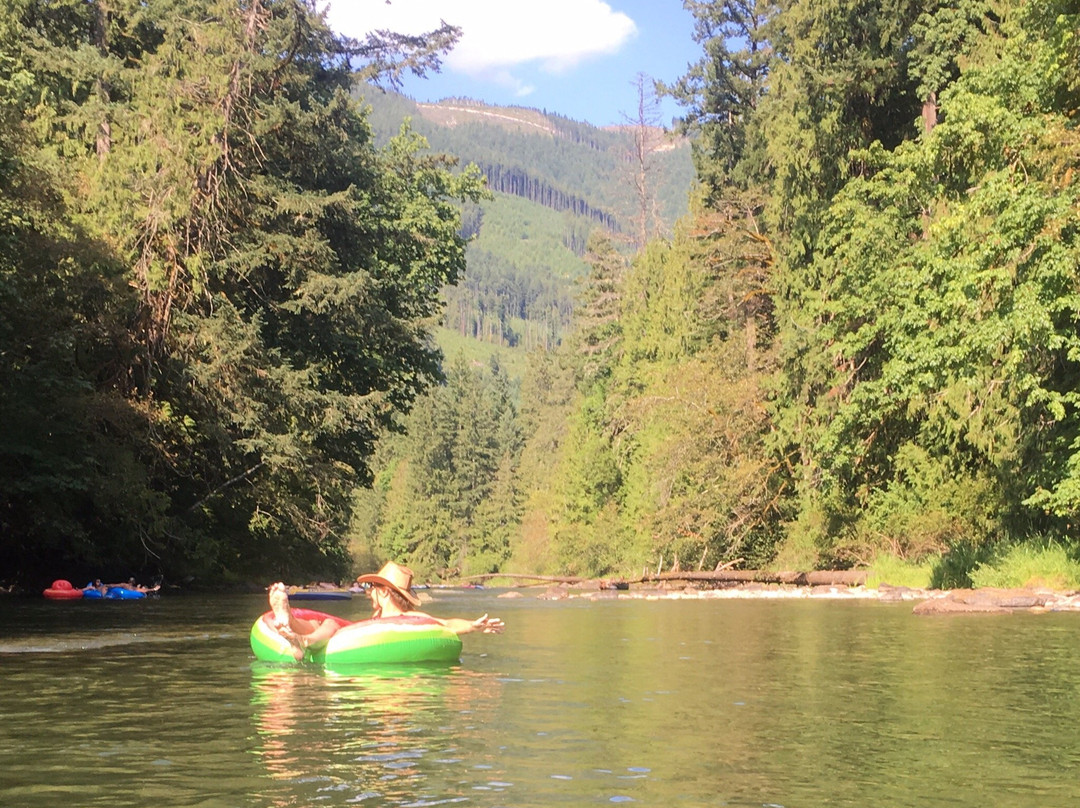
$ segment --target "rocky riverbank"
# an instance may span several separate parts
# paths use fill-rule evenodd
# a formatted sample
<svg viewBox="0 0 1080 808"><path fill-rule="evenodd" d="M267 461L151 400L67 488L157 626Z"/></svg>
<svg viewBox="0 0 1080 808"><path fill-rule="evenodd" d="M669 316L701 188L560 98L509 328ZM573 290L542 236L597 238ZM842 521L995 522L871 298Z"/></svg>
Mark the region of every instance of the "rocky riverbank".
<svg viewBox="0 0 1080 808"><path fill-rule="evenodd" d="M824 585L816 586L797 586L781 584L750 584L723 588L667 587L644 587L621 590L606 589L584 590L565 585L555 585L529 592L516 589L503 593L498 597L509 598L530 596L552 600L578 598L593 600L626 599L660 600L669 599L797 599L870 600L882 602L913 602L913 613L921 615L940 615L970 613L994 614L1080 611L1080 591L1063 592L1037 589L1015 589L933 590L896 587L884 584L877 587Z"/></svg>

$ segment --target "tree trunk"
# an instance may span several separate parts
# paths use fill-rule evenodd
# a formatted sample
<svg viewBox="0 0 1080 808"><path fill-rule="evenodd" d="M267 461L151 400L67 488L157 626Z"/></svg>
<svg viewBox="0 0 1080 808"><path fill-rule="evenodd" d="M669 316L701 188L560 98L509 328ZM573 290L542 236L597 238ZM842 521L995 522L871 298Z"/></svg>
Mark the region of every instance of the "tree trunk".
<svg viewBox="0 0 1080 808"><path fill-rule="evenodd" d="M767 583L809 586L856 586L866 584L870 571L862 570L822 570L805 572L789 571L737 570L717 570L713 571L682 571L658 573L646 573L639 578L627 579L589 579L576 576L549 576L497 573L469 576L464 580L483 580L501 578L573 585L595 580L604 588L625 588L630 584L643 584L653 582L684 581L699 581L719 583Z"/></svg>

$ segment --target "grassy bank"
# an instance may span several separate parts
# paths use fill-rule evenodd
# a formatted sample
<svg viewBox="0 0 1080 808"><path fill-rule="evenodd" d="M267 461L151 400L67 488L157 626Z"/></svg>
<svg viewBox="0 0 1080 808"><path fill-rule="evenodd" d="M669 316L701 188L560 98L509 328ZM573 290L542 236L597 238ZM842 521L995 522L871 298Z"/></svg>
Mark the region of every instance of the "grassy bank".
<svg viewBox="0 0 1080 808"><path fill-rule="evenodd" d="M1034 588L1064 591L1080 589L1080 562L1077 551L1050 540L1033 544L1020 544L992 549L958 548L945 555L926 558L916 563L889 556L880 556L874 559L868 585L874 587L884 584L917 588Z"/></svg>

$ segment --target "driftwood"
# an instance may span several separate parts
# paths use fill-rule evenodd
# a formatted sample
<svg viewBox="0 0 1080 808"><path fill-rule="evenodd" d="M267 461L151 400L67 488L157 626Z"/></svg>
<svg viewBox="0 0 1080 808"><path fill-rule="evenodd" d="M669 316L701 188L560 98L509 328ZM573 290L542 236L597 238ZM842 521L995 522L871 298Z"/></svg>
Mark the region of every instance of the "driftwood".
<svg viewBox="0 0 1080 808"><path fill-rule="evenodd" d="M836 586L854 586L866 584L869 574L866 570L826 570L803 572L789 571L729 570L670 572L654 576L646 576L630 583L646 583L650 581L702 581L722 583L766 583L811 586L823 585Z"/></svg>
<svg viewBox="0 0 1080 808"><path fill-rule="evenodd" d="M551 583L564 583L570 585L583 583L592 579L574 576L554 576L521 574L499 573L488 573L469 576L465 576L462 580L485 580L497 578L502 578L516 580L526 580Z"/></svg>
<svg viewBox="0 0 1080 808"><path fill-rule="evenodd" d="M546 583L558 583L572 586L593 581L601 588L625 589L632 584L675 581L745 584L783 584L809 586L856 586L865 584L870 572L863 570L823 570L806 572L720 569L712 571L671 571L657 574L647 573L636 579L591 579L574 576L549 576L497 573L491 573L469 576L465 580L485 580L499 578Z"/></svg>

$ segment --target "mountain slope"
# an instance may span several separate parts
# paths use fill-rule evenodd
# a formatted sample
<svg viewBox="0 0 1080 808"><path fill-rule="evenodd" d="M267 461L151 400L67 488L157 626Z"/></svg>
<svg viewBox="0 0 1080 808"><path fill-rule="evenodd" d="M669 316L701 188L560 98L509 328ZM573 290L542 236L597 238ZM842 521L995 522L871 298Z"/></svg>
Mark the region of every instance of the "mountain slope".
<svg viewBox="0 0 1080 808"><path fill-rule="evenodd" d="M642 204L634 189L635 173L642 167L635 158L633 127L599 128L533 109L517 107L495 107L464 99L447 99L435 104L417 103L403 96L364 86L357 92L371 108L369 119L378 140L384 142L399 131L403 120L410 119L412 129L427 139L433 151L456 155L463 164L475 163L485 175L494 198L463 211L464 234L471 236L466 279L448 292L447 328L461 335L508 347L550 346L558 342L572 312L572 283L587 271L582 257L590 230L599 226L610 232L630 250L642 216ZM656 229L667 230L685 212L693 171L688 143L651 130L650 136L656 144L647 159Z"/></svg>

